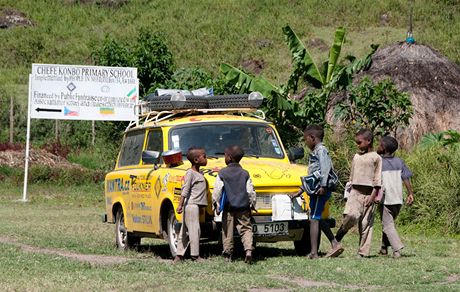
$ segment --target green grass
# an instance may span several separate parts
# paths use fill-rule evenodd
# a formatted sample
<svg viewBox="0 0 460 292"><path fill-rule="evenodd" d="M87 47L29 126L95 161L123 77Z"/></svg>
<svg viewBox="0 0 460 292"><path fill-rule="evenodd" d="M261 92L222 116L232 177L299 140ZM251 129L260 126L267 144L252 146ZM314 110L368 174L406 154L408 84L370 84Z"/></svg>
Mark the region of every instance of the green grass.
<svg viewBox="0 0 460 292"><path fill-rule="evenodd" d="M92 64L91 55L94 46L99 46L107 34L119 39L130 41L134 40L140 27L147 27L153 30L163 32L173 53L177 67L201 66L216 74L222 61L237 65L246 59L263 59L266 65L263 74L276 83L285 82L290 72L289 50L284 42L281 28L288 23L305 43L312 38L320 38L330 45L336 26L345 26L349 32L343 53L363 56L371 43L387 44L404 40L408 25L409 2L404 0L381 1L341 0L321 1L315 0L303 1L187 1L186 5L181 1L131 1L117 10L88 4L68 4L75 1L4 0L0 6L14 8L24 12L34 23L33 27L20 27L0 30L1 43L0 49L3 53L0 57L0 78L2 90L9 94L14 94L24 100L27 95L28 74L33 63ZM414 35L417 41L433 46L454 61L459 63L460 17L458 1L441 1L419 0L414 2ZM269 40L272 46L260 47L256 44L261 40ZM314 57L318 59L325 54L313 49ZM383 14L388 15L386 22L381 20Z"/></svg>
<svg viewBox="0 0 460 292"><path fill-rule="evenodd" d="M443 291L460 290L460 238L446 236L403 227L399 228L406 246L403 259L398 260L376 256L366 259L355 258L358 243L356 232L351 233L344 239L345 253L338 259L311 261L294 254L292 243L258 244L255 265L247 266L240 259L232 263L227 263L218 255L219 249L215 243L202 244L202 250L208 257L207 261L198 264L188 261L179 265L172 265L168 259L168 248L163 240L143 240L141 251L124 253L114 248L114 226L100 222L99 214L104 213L103 188L99 185L73 187L33 184L29 186L29 203L17 201L22 198L22 188L0 183L0 237L15 240L9 243L0 243L0 290L70 290L85 291L128 290L171 291L180 289L213 291L220 290L240 291L255 288L270 288L300 290L339 290L424 291L430 290ZM120 264L97 265L52 253L43 253L44 248L53 251L58 250L62 252L123 257L130 260ZM377 254L380 225L376 224L372 253ZM340 218L341 207L335 206L334 217ZM19 243L34 247L32 251L22 249ZM323 238L322 251L327 249L326 239Z"/></svg>

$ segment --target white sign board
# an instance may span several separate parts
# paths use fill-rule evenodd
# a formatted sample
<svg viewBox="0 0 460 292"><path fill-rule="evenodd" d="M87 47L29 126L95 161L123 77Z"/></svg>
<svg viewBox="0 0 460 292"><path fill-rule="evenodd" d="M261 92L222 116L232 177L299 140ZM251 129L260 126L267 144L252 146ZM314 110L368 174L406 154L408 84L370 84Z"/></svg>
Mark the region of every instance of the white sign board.
<svg viewBox="0 0 460 292"><path fill-rule="evenodd" d="M137 103L139 86L137 76L137 68L111 67L68 65L46 64L32 64L32 70L29 96L30 118L45 119L86 120L102 120L137 121L137 116L134 110Z"/></svg>

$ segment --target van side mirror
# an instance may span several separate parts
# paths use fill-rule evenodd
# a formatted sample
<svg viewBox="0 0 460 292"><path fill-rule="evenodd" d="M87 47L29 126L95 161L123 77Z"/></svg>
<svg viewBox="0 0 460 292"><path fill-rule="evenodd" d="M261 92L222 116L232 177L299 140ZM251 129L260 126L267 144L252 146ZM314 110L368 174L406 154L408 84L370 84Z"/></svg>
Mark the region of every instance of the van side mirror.
<svg viewBox="0 0 460 292"><path fill-rule="evenodd" d="M145 150L142 153L142 162L145 164L159 164L160 152L157 151Z"/></svg>
<svg viewBox="0 0 460 292"><path fill-rule="evenodd" d="M303 158L305 154L304 149L305 148L299 147L292 147L288 149L288 157L291 162L294 162L299 159Z"/></svg>

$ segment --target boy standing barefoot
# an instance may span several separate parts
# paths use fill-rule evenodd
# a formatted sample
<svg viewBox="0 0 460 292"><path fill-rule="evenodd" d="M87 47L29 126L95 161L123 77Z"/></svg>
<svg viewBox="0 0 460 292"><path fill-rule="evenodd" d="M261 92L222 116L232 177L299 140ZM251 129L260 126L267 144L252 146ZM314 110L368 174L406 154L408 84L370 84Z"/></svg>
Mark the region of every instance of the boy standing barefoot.
<svg viewBox="0 0 460 292"><path fill-rule="evenodd" d="M184 213L183 218L183 223L179 234L177 250L176 256L173 262L178 262L182 261L188 245L190 245L190 254L193 261L202 261L199 251L200 229L200 224L199 220L200 208L207 206L207 182L203 175L199 172L200 166L206 166L207 162L206 154L204 148L190 147L187 152L187 159L191 162L192 166L185 174L184 183L182 187L180 202L176 210L178 214Z"/></svg>
<svg viewBox="0 0 460 292"><path fill-rule="evenodd" d="M362 129L356 135L355 140L358 147L359 151L353 158L350 176L351 190L345 206L343 221L336 235L336 239L340 242L348 231L350 229L357 224L359 228L359 245L358 256L363 257L369 256L373 229L374 216L375 206L374 202L381 187L382 165L382 159L377 153L372 151L373 134L370 130Z"/></svg>
<svg viewBox="0 0 460 292"><path fill-rule="evenodd" d="M406 205L412 205L414 198L410 178L412 174L405 164L403 160L394 156L394 152L398 149L398 143L396 139L390 136L385 136L381 138L377 151L382 157L382 180L384 188L384 198L379 207L383 228L380 255L388 255L388 246L392 245L393 257L396 258L402 257L400 251L404 246L397 232L394 221L400 212L403 202L402 182L406 187L408 195L406 201Z"/></svg>

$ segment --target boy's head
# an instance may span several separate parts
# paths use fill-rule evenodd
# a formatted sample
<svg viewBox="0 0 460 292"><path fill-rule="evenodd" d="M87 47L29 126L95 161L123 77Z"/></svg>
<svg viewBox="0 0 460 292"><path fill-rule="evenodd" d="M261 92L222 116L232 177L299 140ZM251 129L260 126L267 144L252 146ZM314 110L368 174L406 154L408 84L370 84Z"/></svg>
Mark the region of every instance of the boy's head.
<svg viewBox="0 0 460 292"><path fill-rule="evenodd" d="M398 148L398 143L396 139L394 137L390 136L385 136L381 138L380 141L377 151L378 154L393 154Z"/></svg>
<svg viewBox="0 0 460 292"><path fill-rule="evenodd" d="M186 157L191 162L192 166L196 165L197 166L206 166L207 162L206 153L205 154L205 149L201 147L197 147L193 146L188 149Z"/></svg>
<svg viewBox="0 0 460 292"><path fill-rule="evenodd" d="M304 131L304 140L308 147L313 150L315 146L323 140L324 135L324 131L322 127L318 125L314 124L307 126Z"/></svg>
<svg viewBox="0 0 460 292"><path fill-rule="evenodd" d="M373 140L373 134L370 130L366 129L362 129L357 132L355 139L355 141L358 147L362 152L366 152L370 150L372 148Z"/></svg>
<svg viewBox="0 0 460 292"><path fill-rule="evenodd" d="M239 163L241 159L242 159L244 155L244 151L243 150L240 146L236 145L232 145L227 147L226 147L224 151L225 157L225 161L227 165L230 163Z"/></svg>

